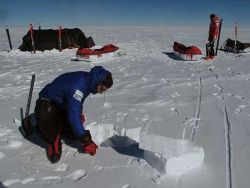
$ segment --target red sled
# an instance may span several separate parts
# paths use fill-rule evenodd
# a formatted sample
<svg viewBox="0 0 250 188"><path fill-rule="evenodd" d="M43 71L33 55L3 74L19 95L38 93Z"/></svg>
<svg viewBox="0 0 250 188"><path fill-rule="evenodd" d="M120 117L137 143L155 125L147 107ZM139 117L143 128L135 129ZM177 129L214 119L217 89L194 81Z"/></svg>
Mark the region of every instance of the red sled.
<svg viewBox="0 0 250 188"><path fill-rule="evenodd" d="M175 54L183 60L190 61L196 61L202 58L202 52L198 47L194 46L188 46L188 47L180 43L176 42L174 42L173 51Z"/></svg>
<svg viewBox="0 0 250 188"><path fill-rule="evenodd" d="M120 48L112 44L108 44L102 47L98 46L95 46L91 48L79 48L76 53L77 58L82 59L80 60L88 61L88 62L104 60L109 59L115 56L116 54L115 52Z"/></svg>

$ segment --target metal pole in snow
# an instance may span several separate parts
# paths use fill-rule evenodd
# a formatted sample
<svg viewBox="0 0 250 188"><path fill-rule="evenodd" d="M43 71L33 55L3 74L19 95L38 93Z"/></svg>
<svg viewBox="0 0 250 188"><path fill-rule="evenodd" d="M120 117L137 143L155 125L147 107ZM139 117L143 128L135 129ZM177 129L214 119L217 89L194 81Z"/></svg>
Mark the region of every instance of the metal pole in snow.
<svg viewBox="0 0 250 188"><path fill-rule="evenodd" d="M35 80L35 74L33 74L32 77L30 87L28 98L26 109L25 117L27 117L29 115L29 111L31 103L33 89Z"/></svg>
<svg viewBox="0 0 250 188"><path fill-rule="evenodd" d="M216 49L215 56L217 56L218 49L220 37L222 25L223 19L221 19L219 28L219 32L217 42Z"/></svg>
<svg viewBox="0 0 250 188"><path fill-rule="evenodd" d="M236 55L237 51L237 32L238 26L236 21L235 26L235 30L234 31L235 35L235 39L234 52Z"/></svg>
<svg viewBox="0 0 250 188"><path fill-rule="evenodd" d="M6 26L6 31L7 35L10 48L11 51L12 49L12 45L10 36L8 26Z"/></svg>
<svg viewBox="0 0 250 188"><path fill-rule="evenodd" d="M59 31L58 35L59 43L59 50L61 53L62 49L62 39L61 41L62 33L62 29L60 25L59 27Z"/></svg>

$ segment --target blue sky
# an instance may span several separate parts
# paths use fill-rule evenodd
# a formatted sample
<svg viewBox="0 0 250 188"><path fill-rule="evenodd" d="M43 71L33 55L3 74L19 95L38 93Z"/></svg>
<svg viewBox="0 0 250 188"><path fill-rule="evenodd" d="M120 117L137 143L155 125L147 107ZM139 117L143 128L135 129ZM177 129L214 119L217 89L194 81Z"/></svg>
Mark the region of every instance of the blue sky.
<svg viewBox="0 0 250 188"><path fill-rule="evenodd" d="M34 26L40 23L41 25L54 26L62 25L63 26L115 26L187 26L207 26L209 22L208 18L210 13L215 13L222 17L223 17L225 26L232 26L236 22L246 27L250 26L249 17L250 19L250 0L204 0L206 1L198 0L87 0L6 0L0 0L0 25L10 25L25 26L32 22Z"/></svg>

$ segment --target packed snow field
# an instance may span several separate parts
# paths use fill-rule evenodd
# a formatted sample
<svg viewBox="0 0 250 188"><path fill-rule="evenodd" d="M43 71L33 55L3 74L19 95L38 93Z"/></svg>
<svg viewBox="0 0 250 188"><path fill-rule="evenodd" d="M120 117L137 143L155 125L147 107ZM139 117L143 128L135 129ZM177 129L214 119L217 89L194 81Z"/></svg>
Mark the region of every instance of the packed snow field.
<svg viewBox="0 0 250 188"><path fill-rule="evenodd" d="M250 172L250 164L248 160L250 153L249 145L250 141L250 49L244 53L238 54L227 53L219 51L215 60L207 62L203 60L195 61L181 61L171 53L174 40L188 46L194 45L202 49L204 55L207 36L207 28L129 27L87 27L82 29L87 36L91 35L98 46L112 43L120 47L119 51L122 55L106 61L94 62L70 61L75 58L76 49L68 49L61 52L56 50L33 53L17 51L28 28L10 28L10 33L14 50L7 52L8 42L4 28L0 34L0 103L1 107L0 138L0 187L58 187L131 188L161 188L165 187L178 188L219 188L248 187L250 183L248 176ZM99 145L97 155L93 157L79 151L75 143L64 139L61 161L56 164L52 164L47 160L43 142L39 135L35 135L28 140L23 138L18 129L20 125L20 107L25 107L27 102L31 75L35 73L36 77L31 108L32 113L39 92L44 86L62 73L81 70L88 71L95 65L100 65L112 72L114 81L114 86L103 95L93 95L85 100L83 109L86 117L86 128L90 130L94 141ZM221 44L228 38L233 38L233 30L222 28ZM249 29L239 31L239 40L243 42L249 42Z"/></svg>

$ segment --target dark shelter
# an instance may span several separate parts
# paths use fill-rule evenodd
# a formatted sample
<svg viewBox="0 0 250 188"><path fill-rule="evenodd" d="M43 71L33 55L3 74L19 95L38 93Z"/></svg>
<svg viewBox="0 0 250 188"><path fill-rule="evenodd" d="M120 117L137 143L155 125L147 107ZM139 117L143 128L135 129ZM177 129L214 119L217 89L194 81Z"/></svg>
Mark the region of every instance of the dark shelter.
<svg viewBox="0 0 250 188"><path fill-rule="evenodd" d="M18 50L19 48L22 51L34 51L34 49L40 51L56 49L61 50L68 48L89 48L95 45L95 44L91 36L87 38L83 32L79 28L67 29L69 28L65 28L60 30L59 29L55 30L51 29L37 30L29 30L25 36L23 38L23 43L19 46ZM32 39L33 37L33 40L34 48L32 44Z"/></svg>

